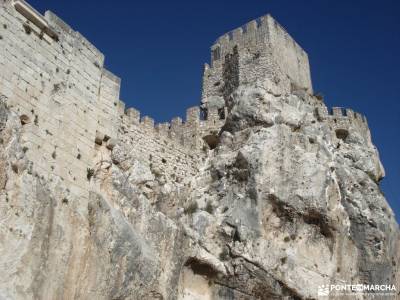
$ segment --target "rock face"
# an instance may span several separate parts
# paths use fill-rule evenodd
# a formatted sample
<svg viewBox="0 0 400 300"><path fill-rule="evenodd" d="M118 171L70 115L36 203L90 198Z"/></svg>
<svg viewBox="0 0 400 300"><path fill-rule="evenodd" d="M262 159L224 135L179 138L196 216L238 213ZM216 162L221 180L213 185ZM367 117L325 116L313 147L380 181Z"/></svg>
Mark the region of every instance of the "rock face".
<svg viewBox="0 0 400 300"><path fill-rule="evenodd" d="M214 54L214 69L207 68L202 104L205 120L199 118L199 108L189 109L186 124L179 119L154 127L150 118L139 121L138 112L132 109L120 112L120 102L112 102L108 119L92 106L63 105L70 94L85 92L73 78L65 79L65 86L77 84L56 97L52 90L37 93L33 79L25 91L8 89L10 84L3 76L0 82L0 268L0 299L315 299L319 298L318 287L331 284L356 284L395 285L398 291L383 295L341 295L339 299L396 299L400 288L400 233L392 211L380 190L379 181L385 176L378 153L372 142L365 117L348 110L334 109L331 115L320 97L313 96L304 54L297 48L285 53L301 53L303 71L296 75L292 85L285 81L293 71L289 60L273 64L273 59L280 60L277 49L260 55L277 69L276 74L266 74L265 65L260 65L260 74L245 74L250 66L261 64L242 56L243 47L253 47L245 37L240 48L222 46L225 56ZM96 51L53 14L46 13L47 35L55 49L72 47L70 57L81 56L73 51L77 43ZM1 51L7 54L27 28L18 28L21 9L4 0L1 7L2 20L13 30L16 40L0 41ZM77 107L98 120L97 125L82 117L88 132L65 141L53 131L71 130L70 107ZM118 81L107 70L98 71L108 95L97 99L100 106L116 99L108 94ZM260 35L268 32L273 39L267 47L283 47L276 33L261 25ZM49 105L61 127L53 128L44 113ZM83 65L70 62L66 69L76 72ZM240 77L226 75L227 70L240 73ZM220 74L221 88L216 90L215 82ZM49 62L49 69L60 63L59 75L63 63ZM9 70L8 62L0 61L4 70ZM31 15L29 26L35 27L35 19ZM37 94L36 102L32 102L30 93ZM264 24L274 24L268 15ZM38 48L43 42L33 38ZM42 60L40 53L33 61ZM114 124L111 129L103 124Z"/></svg>

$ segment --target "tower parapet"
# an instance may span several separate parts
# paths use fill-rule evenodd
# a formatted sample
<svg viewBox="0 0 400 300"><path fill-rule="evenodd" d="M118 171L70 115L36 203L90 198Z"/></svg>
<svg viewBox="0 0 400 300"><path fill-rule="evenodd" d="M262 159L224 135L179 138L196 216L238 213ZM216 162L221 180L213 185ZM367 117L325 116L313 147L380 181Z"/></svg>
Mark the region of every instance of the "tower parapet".
<svg viewBox="0 0 400 300"><path fill-rule="evenodd" d="M364 140L367 143L372 143L371 136L367 120L365 116L348 108L334 107L330 110L329 110L324 107L317 107L317 116L319 120L327 122L335 133L343 136L343 135L347 136L353 132L357 132Z"/></svg>

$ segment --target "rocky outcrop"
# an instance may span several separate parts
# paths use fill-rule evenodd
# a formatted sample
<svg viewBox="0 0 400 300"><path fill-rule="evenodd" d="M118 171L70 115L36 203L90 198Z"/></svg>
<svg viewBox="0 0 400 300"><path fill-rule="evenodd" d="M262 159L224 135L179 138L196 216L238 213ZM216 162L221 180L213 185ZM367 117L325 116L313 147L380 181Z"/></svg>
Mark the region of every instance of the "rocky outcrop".
<svg viewBox="0 0 400 300"><path fill-rule="evenodd" d="M314 107L324 107L322 102L310 95L277 95L262 87L240 86L229 98L229 113L215 149L204 152L196 174L178 181L172 180L154 165L136 159L126 141L122 140L111 150L99 146L89 180L91 192L88 199L76 197L60 177L42 172L25 155L29 149L21 138L24 128L19 117L9 111L4 100L0 108L1 143L0 148L0 198L1 206L0 265L3 275L0 281L0 297L6 299L281 299L318 299L318 286L337 283L399 284L399 230L392 212L379 188L379 181L384 173L374 146L350 126L346 136L337 133L330 124L318 117Z"/></svg>

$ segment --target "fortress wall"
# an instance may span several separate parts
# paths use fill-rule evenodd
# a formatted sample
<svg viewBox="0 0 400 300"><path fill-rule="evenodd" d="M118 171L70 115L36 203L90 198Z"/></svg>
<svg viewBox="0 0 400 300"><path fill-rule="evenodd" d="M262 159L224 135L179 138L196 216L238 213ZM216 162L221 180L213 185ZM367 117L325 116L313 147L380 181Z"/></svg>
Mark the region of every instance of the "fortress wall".
<svg viewBox="0 0 400 300"><path fill-rule="evenodd" d="M120 136L122 142L129 147L130 151L134 156L138 160L145 164L150 166L154 174L161 176L162 175L169 179L180 181L189 176L195 175L199 154L197 149L191 149L188 145L184 145L179 136L171 136L170 131L169 124L159 124L155 127L152 118L144 117L140 123L134 123L126 114L122 120L123 132Z"/></svg>
<svg viewBox="0 0 400 300"><path fill-rule="evenodd" d="M121 80L116 76L110 72L103 68L102 72L100 84L98 104L98 119L97 130L109 137L115 138L118 136L119 118L121 111L120 107L121 105L119 99Z"/></svg>
<svg viewBox="0 0 400 300"><path fill-rule="evenodd" d="M104 146L111 150L119 140L130 145L132 151L138 159L151 165L155 171L177 180L194 174L198 161L204 154L201 149L205 145L201 137L210 133L217 134L224 121L217 118L217 112L210 112L209 119L200 120L200 107L195 107L188 109L185 123L179 118L175 118L169 123L155 124L154 120L147 116L140 118L140 112L133 108L125 109L125 105L119 98L121 80L103 67L104 63L104 55L84 37L51 12L46 12L44 17L32 9L41 22L47 23L48 29L55 34L50 35L34 21L30 21L8 2L2 4L0 15L0 63L2 71L0 75L0 93L8 98L8 104L14 112L23 117L26 123L23 127L23 140L27 155L34 163L34 168L42 174L54 174L59 176L71 186L71 192L84 196L89 189L87 169L93 167L97 149Z"/></svg>
<svg viewBox="0 0 400 300"><path fill-rule="evenodd" d="M45 19L59 37L55 39L46 34L33 22L29 21L8 2L1 7L0 16L0 48L1 56L0 90L8 99L8 104L14 112L29 119L29 123L23 126L23 140L29 157L34 163L35 170L41 170L43 174L54 174L71 183L71 191L84 196L88 189L87 168L92 167L94 152L94 138L98 130L112 137L116 135L118 123L114 119L118 114L116 103L119 98L119 79L103 69L104 56L80 34L76 32L51 12L46 12Z"/></svg>
<svg viewBox="0 0 400 300"><path fill-rule="evenodd" d="M92 168L98 147L105 146L111 150L119 140L128 143L138 159L151 165L156 171L178 180L194 174L203 144L201 134L206 134L208 130L222 126L223 119L217 124L211 114L210 120L200 120L200 107L189 108L185 123L179 118L175 118L169 123L155 124L153 119L147 116L140 118L140 112L133 108L125 109L125 105L119 98L121 80L103 67L105 56L81 35L51 12L46 12L44 18L38 14L55 34L56 38L47 34L33 22L29 21L8 2L1 7L0 16L0 50L1 54L0 92L7 97L10 108L27 121L23 128L23 140L29 157L34 163L34 167L43 174L56 174L70 184L72 192L84 196L90 187L87 178L87 169Z"/></svg>
<svg viewBox="0 0 400 300"><path fill-rule="evenodd" d="M200 107L195 106L187 109L186 119L185 123L181 118L177 117L166 123L155 124L153 119L147 116L140 118L140 112L133 108L128 108L122 118L122 122L121 131L119 137L126 145L130 145L131 153L134 153L136 158L145 164L149 164L154 169L156 173L162 174L169 178L179 181L186 177L195 175L199 161L205 157L207 146L201 138L210 134L217 135L226 120L219 117L217 111L211 110L207 118L203 120L200 117Z"/></svg>

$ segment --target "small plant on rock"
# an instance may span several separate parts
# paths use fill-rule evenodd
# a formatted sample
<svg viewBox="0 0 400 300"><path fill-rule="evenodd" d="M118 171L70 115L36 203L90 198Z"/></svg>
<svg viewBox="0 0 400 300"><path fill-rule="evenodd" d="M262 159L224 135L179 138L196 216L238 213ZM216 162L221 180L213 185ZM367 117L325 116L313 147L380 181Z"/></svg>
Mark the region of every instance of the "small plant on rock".
<svg viewBox="0 0 400 300"><path fill-rule="evenodd" d="M224 247L222 251L219 255L219 259L223 261L225 261L229 259L230 255L229 249L226 247Z"/></svg>
<svg viewBox="0 0 400 300"><path fill-rule="evenodd" d="M95 172L94 169L90 168L87 168L87 179L90 181L92 177L93 177Z"/></svg>
<svg viewBox="0 0 400 300"><path fill-rule="evenodd" d="M317 100L322 101L324 100L324 96L320 93L316 93L315 95L314 93L314 96Z"/></svg>
<svg viewBox="0 0 400 300"><path fill-rule="evenodd" d="M213 214L214 212L214 208L211 202L212 201L208 201L206 205L205 210L206 211L210 214Z"/></svg>
<svg viewBox="0 0 400 300"><path fill-rule="evenodd" d="M185 214L192 214L197 211L198 207L198 203L196 201L192 201L185 209L185 211L184 209Z"/></svg>

